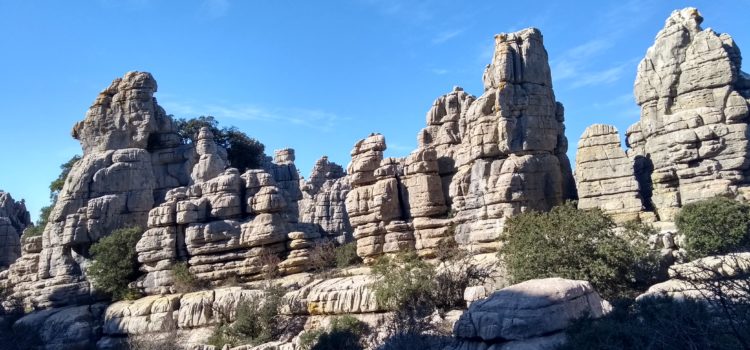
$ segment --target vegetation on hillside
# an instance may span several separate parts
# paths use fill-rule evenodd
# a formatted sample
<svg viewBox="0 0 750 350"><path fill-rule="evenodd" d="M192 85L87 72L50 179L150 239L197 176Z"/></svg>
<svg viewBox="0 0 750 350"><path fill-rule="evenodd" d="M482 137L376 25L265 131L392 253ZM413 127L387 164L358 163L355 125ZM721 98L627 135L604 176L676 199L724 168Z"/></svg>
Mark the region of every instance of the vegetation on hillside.
<svg viewBox="0 0 750 350"><path fill-rule="evenodd" d="M658 256L647 248L647 227L640 225L629 225L625 232L617 233L615 223L599 210L579 210L574 202L568 202L553 208L550 212L543 213L531 211L512 217L507 221L505 230L501 237L502 243L500 258L506 265L510 279L514 283L537 278L557 277L589 281L602 296L608 299L631 298L654 282L654 278L659 276Z"/></svg>
<svg viewBox="0 0 750 350"><path fill-rule="evenodd" d="M129 299L137 296L137 292L128 287L139 276L136 245L143 231L139 228L122 228L114 231L109 235L102 238L91 246L91 252L93 261L87 270L88 275L96 289L105 293L114 300Z"/></svg>
<svg viewBox="0 0 750 350"><path fill-rule="evenodd" d="M265 288L262 295L246 300L240 301L235 310L214 310L218 315L221 321L208 341L208 344L220 349L227 345L231 347L248 344L257 345L275 340L291 325L289 317L280 315L280 310L283 306L285 289L268 284ZM230 323L230 316L234 312L234 321Z"/></svg>
<svg viewBox="0 0 750 350"><path fill-rule="evenodd" d="M750 206L727 198L718 197L684 205L678 214L675 222L679 232L685 236L685 247L691 259L717 254L722 254L742 249L750 243Z"/></svg>

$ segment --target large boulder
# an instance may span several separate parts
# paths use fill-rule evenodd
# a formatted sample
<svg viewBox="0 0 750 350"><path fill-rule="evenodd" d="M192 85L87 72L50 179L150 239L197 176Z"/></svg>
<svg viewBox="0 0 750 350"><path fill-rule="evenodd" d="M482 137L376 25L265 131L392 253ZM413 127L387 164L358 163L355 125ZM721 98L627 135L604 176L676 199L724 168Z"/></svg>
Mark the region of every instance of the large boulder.
<svg viewBox="0 0 750 350"><path fill-rule="evenodd" d="M565 330L576 319L587 316L597 318L609 312L611 308L608 302L600 298L589 282L552 278L526 281L503 289L492 294L484 300L474 302L459 319L454 327L454 336L461 340L491 343L525 340L548 336Z"/></svg>

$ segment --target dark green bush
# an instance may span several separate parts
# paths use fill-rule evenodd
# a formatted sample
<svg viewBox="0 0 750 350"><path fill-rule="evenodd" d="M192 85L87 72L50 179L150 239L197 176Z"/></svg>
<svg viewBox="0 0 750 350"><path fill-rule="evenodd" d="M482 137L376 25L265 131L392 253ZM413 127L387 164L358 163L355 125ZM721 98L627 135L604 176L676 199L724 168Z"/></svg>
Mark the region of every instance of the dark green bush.
<svg viewBox="0 0 750 350"><path fill-rule="evenodd" d="M315 244L312 248L310 254L310 264L314 272L319 272L333 268L336 266L336 246L334 242L330 241L323 241Z"/></svg>
<svg viewBox="0 0 750 350"><path fill-rule="evenodd" d="M617 308L611 313L599 319L584 319L580 320L567 329L568 343L560 350L589 349L631 349L654 350L709 349L746 349L748 344L742 344L750 340L750 325L745 323L746 327L730 328L723 316L717 309L708 308L706 302L687 300L674 301L670 299L647 299L630 305Z"/></svg>
<svg viewBox="0 0 750 350"><path fill-rule="evenodd" d="M379 277L378 281L372 285L377 302L381 306L389 310L412 310L425 315L430 313L434 308L434 301L430 296L432 290L435 271L433 266L422 260L413 253L405 253L395 257L381 256L372 267L372 272Z"/></svg>
<svg viewBox="0 0 750 350"><path fill-rule="evenodd" d="M357 249L356 240L336 247L335 252L335 263L338 268L344 268L362 263L361 258L357 254Z"/></svg>
<svg viewBox="0 0 750 350"><path fill-rule="evenodd" d="M362 338L369 330L366 324L351 316L347 315L332 319L330 327L326 330L315 330L306 332L301 336L300 343L300 347L304 350L327 350L350 349L354 350L363 349Z"/></svg>
<svg viewBox="0 0 750 350"><path fill-rule="evenodd" d="M750 227L750 206L726 198L718 197L685 205L678 214L676 218L676 225L679 232L685 235L685 248L693 259L710 255L727 253L738 249L748 244Z"/></svg>
<svg viewBox="0 0 750 350"><path fill-rule="evenodd" d="M646 235L638 232L627 232L617 235L613 221L599 210L579 210L574 202L567 202L546 213L528 212L510 218L506 223L506 228L501 237L502 245L500 256L506 265L511 281L515 283L537 278L558 277L590 281L601 295L607 299L632 297L647 286L647 281L639 280L639 271L656 270L654 253L648 250L646 244Z"/></svg>
<svg viewBox="0 0 750 350"><path fill-rule="evenodd" d="M179 134L185 143L195 143L197 134L202 127L208 127L214 135L216 143L226 149L228 160L231 166L243 171L261 167L263 163L265 155L264 151L265 147L262 143L240 131L235 127L229 127L219 128L219 122L212 116L201 116L197 118L185 119L175 119L175 124Z"/></svg>
<svg viewBox="0 0 750 350"><path fill-rule="evenodd" d="M282 305L284 293L284 289L276 286L269 286L264 289L263 296L243 301L237 306L235 322L229 324L225 323L217 327L207 343L220 349L226 344L233 346L248 344L256 345L276 340L284 328L283 319L279 314L279 310Z"/></svg>
<svg viewBox="0 0 750 350"><path fill-rule="evenodd" d="M192 292L208 288L207 284L197 278L189 269L188 264L184 262L180 262L172 265L172 270L174 281L174 288L177 293L185 293Z"/></svg>
<svg viewBox="0 0 750 350"><path fill-rule="evenodd" d="M107 294L114 300L118 300L135 296L135 292L128 287L129 283L135 281L139 274L137 256L135 247L142 234L142 230L138 228L122 228L114 231L91 246L93 261L87 271L95 287Z"/></svg>

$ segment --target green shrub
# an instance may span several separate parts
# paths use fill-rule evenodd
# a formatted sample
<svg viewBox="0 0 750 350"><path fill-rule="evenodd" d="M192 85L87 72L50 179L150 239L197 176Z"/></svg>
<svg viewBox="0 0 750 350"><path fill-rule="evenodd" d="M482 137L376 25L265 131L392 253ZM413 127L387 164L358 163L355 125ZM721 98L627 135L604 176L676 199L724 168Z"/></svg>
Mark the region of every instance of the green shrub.
<svg viewBox="0 0 750 350"><path fill-rule="evenodd" d="M737 250L748 243L748 233L750 229L750 206L726 198L719 197L685 205L678 214L676 218L676 225L679 232L685 235L685 247L692 259L715 254L722 254Z"/></svg>
<svg viewBox="0 0 750 350"><path fill-rule="evenodd" d="M172 272L174 280L174 288L177 293L186 293L206 289L207 287L206 283L198 279L189 269L188 264L184 262L180 262L172 265Z"/></svg>
<svg viewBox="0 0 750 350"><path fill-rule="evenodd" d="M137 293L128 287L129 283L135 281L138 276L138 266L137 255L135 247L141 236L142 230L138 228L122 228L114 231L91 246L93 261L87 271L95 287L109 295L114 300L136 297Z"/></svg>
<svg viewBox="0 0 750 350"><path fill-rule="evenodd" d="M315 244L311 250L310 255L310 264L315 272L320 272L336 267L336 245L331 241L323 241Z"/></svg>
<svg viewBox="0 0 750 350"><path fill-rule="evenodd" d="M300 338L300 347L304 350L327 350L350 349L354 350L363 349L362 338L369 330L366 324L351 316L350 315L333 318L330 326L326 331L316 330L305 332Z"/></svg>
<svg viewBox="0 0 750 350"><path fill-rule="evenodd" d="M336 247L335 252L335 263L338 268L344 268L362 263L361 258L357 254L357 249L356 240Z"/></svg>
<svg viewBox="0 0 750 350"><path fill-rule="evenodd" d="M745 327L730 327L723 316L715 309L709 308L703 301L660 299L649 298L628 306L617 308L609 314L599 319L583 319L576 322L566 330L568 341L560 350L589 349L633 349L656 350L707 349L742 349L747 347L742 345L750 339L750 326L745 322Z"/></svg>
<svg viewBox="0 0 750 350"><path fill-rule="evenodd" d="M654 253L647 250L645 234L633 232L617 235L613 221L599 210L578 210L574 202L567 202L546 213L528 212L510 218L506 223L506 228L501 237L502 245L499 255L506 265L511 281L515 283L537 278L558 277L590 281L601 295L607 299L632 297L647 285L643 281L638 279L638 271L654 270Z"/></svg>
<svg viewBox="0 0 750 350"><path fill-rule="evenodd" d="M372 285L375 297L378 304L386 309L394 311L403 310L412 310L424 314L429 314L434 308L434 302L430 296L433 285L434 267L420 259L413 253L404 253L394 257L384 256L380 257L372 267L372 272L379 277L378 281Z"/></svg>
<svg viewBox="0 0 750 350"><path fill-rule="evenodd" d="M256 345L275 340L283 329L282 319L278 313L283 301L284 289L276 286L267 286L262 296L243 301L237 306L235 322L228 324L222 324L216 328L208 343L220 349L226 344L233 346L248 344Z"/></svg>

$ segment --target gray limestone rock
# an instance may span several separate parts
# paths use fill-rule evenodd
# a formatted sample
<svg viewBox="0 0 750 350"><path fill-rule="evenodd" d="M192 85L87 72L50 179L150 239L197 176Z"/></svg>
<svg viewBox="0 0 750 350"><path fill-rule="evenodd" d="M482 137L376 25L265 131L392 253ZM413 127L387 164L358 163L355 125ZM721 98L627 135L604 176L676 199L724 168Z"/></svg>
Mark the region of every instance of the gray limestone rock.
<svg viewBox="0 0 750 350"><path fill-rule="evenodd" d="M569 280L557 278L531 280L508 287L494 293L484 300L473 302L467 311L462 314L454 327L454 336L462 340L480 340L484 342L496 342L531 339L562 331L578 318L584 316L597 318L609 312L611 308L608 302L600 298L597 292L593 290L589 282Z"/></svg>
<svg viewBox="0 0 750 350"><path fill-rule="evenodd" d="M29 213L26 209L24 201L16 202L9 193L0 191L0 270L5 269L14 262L21 256L21 235L26 227L32 226Z"/></svg>

